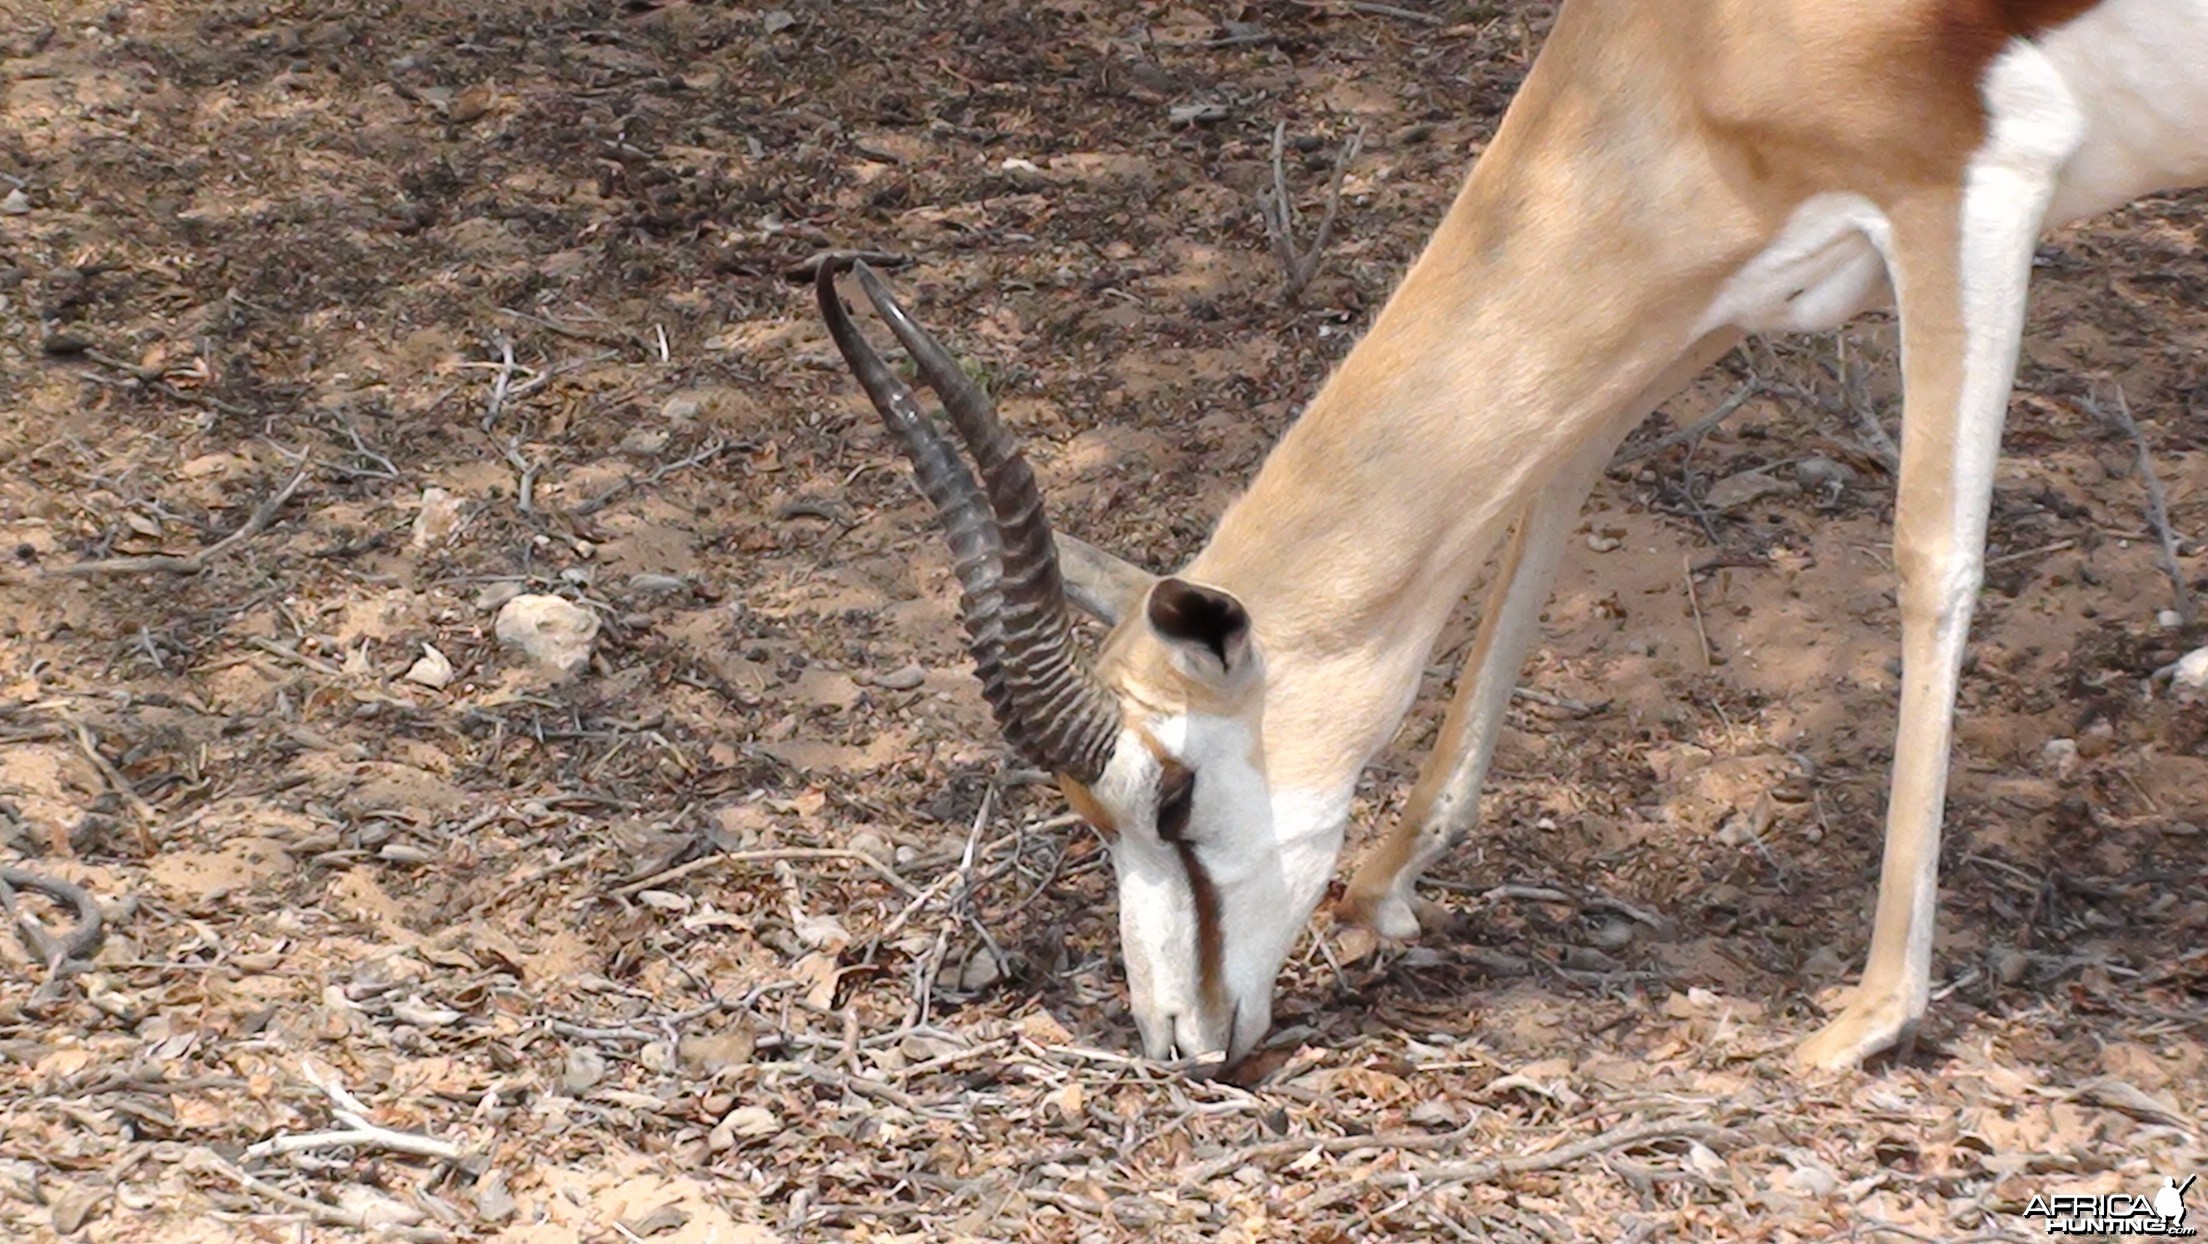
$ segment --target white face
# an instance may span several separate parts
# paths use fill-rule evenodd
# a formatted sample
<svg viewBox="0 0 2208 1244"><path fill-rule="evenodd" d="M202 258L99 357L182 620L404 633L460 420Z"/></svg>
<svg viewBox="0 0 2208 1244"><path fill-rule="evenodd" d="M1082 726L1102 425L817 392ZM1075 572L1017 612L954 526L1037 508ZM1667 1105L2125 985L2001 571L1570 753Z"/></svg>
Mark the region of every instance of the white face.
<svg viewBox="0 0 2208 1244"><path fill-rule="evenodd" d="M1122 941L1133 1010L1146 1054L1154 1058L1244 1057L1268 1033L1276 975L1325 890L1342 844L1349 794L1270 789L1251 727L1236 718L1185 716L1157 717L1124 730L1112 762L1092 792L1114 822L1112 855L1118 879Z"/></svg>

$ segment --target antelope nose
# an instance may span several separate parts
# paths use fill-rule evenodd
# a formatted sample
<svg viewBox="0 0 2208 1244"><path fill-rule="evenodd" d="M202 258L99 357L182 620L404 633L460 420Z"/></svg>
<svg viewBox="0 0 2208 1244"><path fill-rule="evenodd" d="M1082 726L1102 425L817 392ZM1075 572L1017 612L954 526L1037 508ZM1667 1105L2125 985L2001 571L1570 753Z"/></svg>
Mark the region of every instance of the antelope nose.
<svg viewBox="0 0 2208 1244"><path fill-rule="evenodd" d="M1217 1059L1227 1056L1229 1042L1220 1039L1208 1032L1200 1017L1182 1013L1169 1015L1169 1029L1171 1033L1171 1057L1178 1059Z"/></svg>

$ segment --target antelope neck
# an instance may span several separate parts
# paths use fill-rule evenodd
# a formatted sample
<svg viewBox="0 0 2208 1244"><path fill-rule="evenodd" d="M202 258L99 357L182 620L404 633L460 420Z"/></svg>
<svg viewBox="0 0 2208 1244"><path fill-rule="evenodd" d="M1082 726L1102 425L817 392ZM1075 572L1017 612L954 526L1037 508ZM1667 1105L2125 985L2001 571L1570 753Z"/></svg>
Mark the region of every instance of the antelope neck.
<svg viewBox="0 0 2208 1244"><path fill-rule="evenodd" d="M1518 104L1424 252L1372 327L1281 441L1186 574L1237 594L1248 606L1267 671L1264 739L1275 783L1324 790L1350 780L1400 723L1442 625L1528 497L1592 437L1622 436L1637 400L1694 343L1693 324L1728 270L1757 245L1752 230L1722 227L1742 213L1700 188L1697 151L1644 133L1647 123L1608 123L1605 111L1570 90L1545 90L1538 69L1525 90L1549 96L1542 108ZM1670 165L1676 176L1651 176L1651 163ZM1671 187L1680 203L1649 201Z"/></svg>

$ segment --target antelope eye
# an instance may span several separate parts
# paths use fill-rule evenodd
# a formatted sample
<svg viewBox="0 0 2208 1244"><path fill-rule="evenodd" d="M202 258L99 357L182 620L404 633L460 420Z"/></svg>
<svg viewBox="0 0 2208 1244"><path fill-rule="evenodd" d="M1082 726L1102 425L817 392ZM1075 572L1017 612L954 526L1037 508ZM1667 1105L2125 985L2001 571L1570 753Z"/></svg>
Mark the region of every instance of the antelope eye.
<svg viewBox="0 0 2208 1244"><path fill-rule="evenodd" d="M1170 768L1161 786L1155 822L1158 835L1163 841L1178 843L1184 840L1191 811L1196 778L1193 772L1177 768Z"/></svg>

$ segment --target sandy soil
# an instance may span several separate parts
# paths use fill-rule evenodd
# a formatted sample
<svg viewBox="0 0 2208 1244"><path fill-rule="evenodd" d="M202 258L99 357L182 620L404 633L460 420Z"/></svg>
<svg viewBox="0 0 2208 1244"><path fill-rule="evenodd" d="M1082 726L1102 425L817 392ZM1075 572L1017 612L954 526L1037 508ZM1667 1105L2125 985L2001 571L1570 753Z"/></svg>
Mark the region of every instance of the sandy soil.
<svg viewBox="0 0 2208 1244"><path fill-rule="evenodd" d="M1100 850L995 744L954 630L948 565L908 481L789 272L829 244L910 254L897 283L968 358L1026 439L1063 527L1162 568L1189 554L1437 220L1546 27L1548 5L1421 4L1439 23L1311 5L882 5L119 3L16 2L1 26L0 307L0 551L0 859L86 886L111 917L96 964L45 997L46 968L0 945L0 1236L125 1242L348 1239L364 1221L422 1239L679 1242L826 1239L2027 1239L2033 1192L2145 1191L2208 1166L2208 706L2171 704L2149 677L2208 631L2166 627L2134 444L2100 417L2123 391L2167 494L2194 591L2208 592L2208 327L2201 196L2153 200L2045 246L1961 718L1933 1018L1913 1053L1864 1073L1805 1084L1783 1058L1862 955L1895 707L1890 488L1860 421L1895 413L1887 327L1756 347L1671 405L1638 443L1691 420L1753 376L1770 388L1714 434L1617 467L1588 514L1525 684L1489 796L1489 829L1436 879L1454 923L1422 944L1346 958L1309 939L1289 972L1280 1043L1253 1086L1191 1082L1133 1060ZM1291 172L1314 209L1339 138L1366 131L1320 278L1289 306L1254 208L1276 119L1296 137ZM602 619L591 669L548 687L493 638L496 607L519 590L568 596ZM370 1122L457 1145L456 1161L373 1145L264 1154L248 1146L334 1127L348 1090ZM1360 835L1392 816L1433 728L1450 654L1357 808ZM203 550L248 527L189 572L66 573L82 562ZM406 678L431 645L455 670L442 689Z"/></svg>

